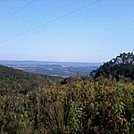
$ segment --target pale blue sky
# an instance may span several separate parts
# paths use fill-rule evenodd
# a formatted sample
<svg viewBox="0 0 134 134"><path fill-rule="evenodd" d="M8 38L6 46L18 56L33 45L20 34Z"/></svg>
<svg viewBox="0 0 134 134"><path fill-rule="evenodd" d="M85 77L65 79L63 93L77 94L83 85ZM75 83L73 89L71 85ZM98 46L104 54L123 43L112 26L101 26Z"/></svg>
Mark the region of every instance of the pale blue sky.
<svg viewBox="0 0 134 134"><path fill-rule="evenodd" d="M97 0L36 0L30 5L13 16L9 18L5 19L5 21L1 22L4 18L13 13L32 0L0 0L0 60L27 60L50 61L57 61L94 62L104 62L109 60L117 55L122 52L134 51L134 0L103 0L89 7L79 11L55 22L30 32L18 37L12 38L18 34L39 26L47 22L65 14L95 1ZM5 41L10 38L13 39Z"/></svg>

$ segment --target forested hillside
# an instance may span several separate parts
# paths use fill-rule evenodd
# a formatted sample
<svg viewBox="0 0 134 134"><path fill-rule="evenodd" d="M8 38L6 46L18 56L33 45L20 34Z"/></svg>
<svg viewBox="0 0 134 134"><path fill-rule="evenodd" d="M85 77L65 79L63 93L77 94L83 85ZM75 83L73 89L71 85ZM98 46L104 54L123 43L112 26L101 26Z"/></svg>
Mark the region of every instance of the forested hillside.
<svg viewBox="0 0 134 134"><path fill-rule="evenodd" d="M62 79L58 77L54 77L42 75L37 75L30 73L26 73L26 72L15 69L8 67L7 67L0 65L0 91L3 95L3 93L8 91L9 92L17 92L26 94L28 91L32 91L38 89L38 88L47 87L53 84L55 84L61 80Z"/></svg>
<svg viewBox="0 0 134 134"><path fill-rule="evenodd" d="M134 80L134 56L133 52L129 53L131 52L127 53L121 53L120 55L105 63L96 70L92 72L91 71L91 75L95 78L102 76L107 77L105 78L110 78L110 77L114 79L115 78L117 80L126 79L124 80L130 81Z"/></svg>
<svg viewBox="0 0 134 134"><path fill-rule="evenodd" d="M55 77L36 75L13 69L2 66L0 66L0 133L5 134L5 133L14 134L70 134L134 134L134 93L133 70L133 60L122 60L124 59L120 58L125 56L126 59L129 54L130 58L134 53L126 54L122 54L115 59L108 62L103 65L97 70L93 72L94 78L88 77L83 77L78 75L75 77L70 77L63 80L63 79ZM123 70L126 69L127 71Z"/></svg>

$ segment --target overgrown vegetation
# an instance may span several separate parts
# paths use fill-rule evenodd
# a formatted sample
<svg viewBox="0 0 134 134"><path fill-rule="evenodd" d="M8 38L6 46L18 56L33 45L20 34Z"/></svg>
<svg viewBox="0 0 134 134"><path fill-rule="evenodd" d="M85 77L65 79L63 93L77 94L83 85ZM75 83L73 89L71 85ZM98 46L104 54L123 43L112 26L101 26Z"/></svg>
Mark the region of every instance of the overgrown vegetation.
<svg viewBox="0 0 134 134"><path fill-rule="evenodd" d="M119 60L115 60L105 64L98 69L100 72L102 71L101 75L95 79L88 77L83 77L79 76L67 78L63 80L59 78L43 76L35 75L12 69L1 66L0 77L0 133L5 134L9 133L10 134L134 134L134 89L133 74L129 75L129 77L124 77L127 75L122 75L122 79L116 79L113 73L118 71L116 69L110 74L105 73L108 68L103 70L103 68L107 67L106 65L110 63L110 68L112 64L113 64ZM117 64L118 67L124 69L124 66L128 67L124 61L123 63ZM115 74L121 77L119 73ZM133 72L133 68L130 72ZM116 59L120 59L120 57Z"/></svg>
<svg viewBox="0 0 134 134"><path fill-rule="evenodd" d="M108 79L100 78L95 81L79 77L73 82L68 84L57 86L53 86L48 89L43 88L35 92L30 92L25 95L19 94L13 92L8 93L8 92L0 96L0 133L18 133L22 134L27 133L40 133L64 134L89 133L94 134L101 133L105 134L118 133L124 133L128 134L130 133L134 133L134 87L134 83L131 82L125 83L113 81L109 81Z"/></svg>

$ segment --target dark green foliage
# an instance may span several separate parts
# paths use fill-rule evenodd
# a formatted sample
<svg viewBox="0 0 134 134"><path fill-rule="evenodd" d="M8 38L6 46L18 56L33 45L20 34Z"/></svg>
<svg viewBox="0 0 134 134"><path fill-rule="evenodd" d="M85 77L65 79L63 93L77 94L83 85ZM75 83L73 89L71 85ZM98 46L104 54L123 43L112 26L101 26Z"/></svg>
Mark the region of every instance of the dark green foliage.
<svg viewBox="0 0 134 134"><path fill-rule="evenodd" d="M114 79L108 79L111 77L109 73L111 71L106 71L109 66L119 60L114 60L107 64L99 68L103 70L101 76L106 76L109 78L99 77L94 80L88 77L83 77L79 76L67 78L63 81L61 78L51 77L45 76L35 75L10 68L0 66L0 133L3 134L9 133L10 134L133 134L134 132L134 81L128 81L127 82L121 81L117 81ZM124 69L124 66L128 64L126 60L122 60L124 61L117 66ZM125 72L125 77L134 79L127 71L127 76ZM112 73L117 75L115 69ZM132 55L130 52L130 58ZM129 71L133 73L133 70ZM119 74L118 77L122 77Z"/></svg>
<svg viewBox="0 0 134 134"><path fill-rule="evenodd" d="M24 72L19 70L7 67L0 65L0 93L3 94L6 92L17 92L25 94L30 91L33 91L39 88L46 87L51 86L49 85L55 84L61 80L61 78L48 76L38 75L33 74Z"/></svg>
<svg viewBox="0 0 134 134"><path fill-rule="evenodd" d="M91 75L95 78L102 76L109 78L111 77L116 79L117 80L124 79L125 77L125 80L130 81L134 80L134 54L132 53L121 53L120 55L113 59L108 62L105 63L101 66L95 71L91 72Z"/></svg>
<svg viewBox="0 0 134 134"><path fill-rule="evenodd" d="M117 133L125 134L134 133L134 97L134 82L123 83L123 82L110 81L107 79L103 79L101 78L95 81L93 81L87 78L83 78L79 76L80 77L75 78L71 78L71 82L64 85L54 85L48 88L41 88L35 92L28 92L26 95L18 93L6 93L0 97L0 133L28 133L55 134L81 134L79 133L88 134L113 134L111 133L119 134Z"/></svg>

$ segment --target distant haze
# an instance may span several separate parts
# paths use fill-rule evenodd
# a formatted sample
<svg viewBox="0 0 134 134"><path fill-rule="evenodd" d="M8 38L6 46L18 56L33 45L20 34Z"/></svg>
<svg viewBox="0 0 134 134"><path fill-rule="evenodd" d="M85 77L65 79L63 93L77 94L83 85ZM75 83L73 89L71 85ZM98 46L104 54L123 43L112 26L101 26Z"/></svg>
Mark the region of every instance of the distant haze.
<svg viewBox="0 0 134 134"><path fill-rule="evenodd" d="M22 70L24 71L33 73L38 74L48 75L55 76L65 77L74 76L78 74L82 75L83 76L88 76L92 70L94 70L98 68L101 64L99 63L88 63L72 62L51 62L35 61L0 61L0 64L3 65L10 67L12 67L16 69Z"/></svg>

